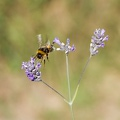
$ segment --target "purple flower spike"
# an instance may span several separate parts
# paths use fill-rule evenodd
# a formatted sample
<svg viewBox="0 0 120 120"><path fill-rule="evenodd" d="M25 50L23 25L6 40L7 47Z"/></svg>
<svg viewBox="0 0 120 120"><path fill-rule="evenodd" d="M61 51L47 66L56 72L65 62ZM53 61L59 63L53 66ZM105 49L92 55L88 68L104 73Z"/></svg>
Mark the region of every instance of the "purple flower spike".
<svg viewBox="0 0 120 120"><path fill-rule="evenodd" d="M57 38L56 38L52 41L55 43L59 45L61 47L56 49L56 50L65 51L65 54L69 54L68 53L75 50L75 46L73 44L72 47L68 44L70 44L70 39L67 39L66 44L62 42L59 42L61 41Z"/></svg>
<svg viewBox="0 0 120 120"><path fill-rule="evenodd" d="M41 64L39 63L35 64L35 59L33 58L31 58L30 61L26 62L23 62L22 65L22 69L24 69L27 76L31 81L41 81L41 72L38 71L41 66Z"/></svg>
<svg viewBox="0 0 120 120"><path fill-rule="evenodd" d="M90 52L91 56L93 56L97 54L98 52L98 50L100 47L104 47L105 45L105 43L103 42L108 40L108 35L104 37L105 30L103 29L96 29L94 33L94 37L93 35L91 40L90 47Z"/></svg>

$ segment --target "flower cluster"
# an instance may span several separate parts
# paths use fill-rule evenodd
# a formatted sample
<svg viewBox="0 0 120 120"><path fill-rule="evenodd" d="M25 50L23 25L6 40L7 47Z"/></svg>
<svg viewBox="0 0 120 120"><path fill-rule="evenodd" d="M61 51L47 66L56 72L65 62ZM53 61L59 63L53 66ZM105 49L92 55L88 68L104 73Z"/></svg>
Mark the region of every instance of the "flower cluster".
<svg viewBox="0 0 120 120"><path fill-rule="evenodd" d="M27 76L31 81L39 81L43 80L41 78L41 72L39 72L39 68L41 68L41 64L35 61L35 59L31 57L31 59L27 62L23 62L22 65L22 69L24 69ZM96 29L93 36L92 35L90 46L90 55L93 56L97 54L98 52L98 50L100 47L104 47L105 45L104 41L107 41L108 39L108 35L106 36L104 36L105 30L103 29ZM75 50L75 46L74 45L70 46L70 39L68 39L66 40L66 44L62 42L59 42L61 41L57 38L56 37L53 41L53 43L55 43L59 45L59 48L56 48L57 51L64 51L66 55L70 54L68 53ZM39 43L43 42L41 40L41 35L38 35L38 41Z"/></svg>
<svg viewBox="0 0 120 120"><path fill-rule="evenodd" d="M39 67L40 69L41 65L40 63L36 63L35 65L35 59L33 58L31 58L30 61L26 62L23 62L22 65L22 69L24 69L27 76L31 81L41 81L41 72L39 72Z"/></svg>
<svg viewBox="0 0 120 120"><path fill-rule="evenodd" d="M105 45L104 41L108 40L108 35L104 37L105 30L103 29L96 29L94 33L94 37L93 35L91 40L90 47L90 52L91 56L93 56L97 54L98 53L98 49L101 47L104 47Z"/></svg>
<svg viewBox="0 0 120 120"><path fill-rule="evenodd" d="M69 43L70 45L70 39L67 39L66 44L62 42L59 42L61 41L57 38L56 38L52 41L55 43L59 45L61 47L56 49L56 50L65 51L65 54L69 54L68 53L75 50L75 46L74 45L70 46Z"/></svg>

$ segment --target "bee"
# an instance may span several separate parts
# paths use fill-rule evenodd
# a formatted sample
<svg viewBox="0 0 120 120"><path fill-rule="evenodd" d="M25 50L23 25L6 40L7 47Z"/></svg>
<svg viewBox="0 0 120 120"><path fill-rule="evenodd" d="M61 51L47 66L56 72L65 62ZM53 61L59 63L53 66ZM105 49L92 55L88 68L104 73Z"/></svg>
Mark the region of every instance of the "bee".
<svg viewBox="0 0 120 120"><path fill-rule="evenodd" d="M41 35L38 35L39 48L38 49L34 58L37 59L35 58L40 59L41 59L41 64L43 60L44 62L44 66L45 64L45 59L46 57L49 62L48 53L49 55L49 53L54 51L54 49L55 49L53 45L54 45L54 41L51 45L49 40L45 45L42 46L41 43L42 45L42 40Z"/></svg>

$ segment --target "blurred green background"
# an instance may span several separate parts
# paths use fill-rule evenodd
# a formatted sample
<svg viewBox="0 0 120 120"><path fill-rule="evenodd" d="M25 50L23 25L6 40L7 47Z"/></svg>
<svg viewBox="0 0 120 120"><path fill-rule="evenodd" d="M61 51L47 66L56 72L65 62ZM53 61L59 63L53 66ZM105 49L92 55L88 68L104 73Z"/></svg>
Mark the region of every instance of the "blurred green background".
<svg viewBox="0 0 120 120"><path fill-rule="evenodd" d="M75 120L120 120L120 71L120 46L119 48L120 40L120 0L1 0L0 3L0 120L70 120L71 118L69 106L55 93L48 88L43 84L39 82L32 82L28 80L23 70L21 70L21 62L30 60L30 56L34 56L38 47L37 35L41 33L45 41L47 37L51 42L55 37L59 37L61 41L65 42L66 38L70 38L71 44L75 44L77 50L69 55L70 74L72 91L73 95L78 79L83 67L88 59L89 53L89 46L91 38L95 29L98 28L104 28L106 31L106 35L109 35L109 40L106 44L104 49L99 50L99 54L92 58L85 73L81 82L77 97L73 106L75 116ZM45 67L42 68L42 77L45 81L56 89L60 92L65 96L68 97L67 84L66 80L65 67L65 57L64 53L60 52L54 52L49 55L49 63L47 60Z"/></svg>

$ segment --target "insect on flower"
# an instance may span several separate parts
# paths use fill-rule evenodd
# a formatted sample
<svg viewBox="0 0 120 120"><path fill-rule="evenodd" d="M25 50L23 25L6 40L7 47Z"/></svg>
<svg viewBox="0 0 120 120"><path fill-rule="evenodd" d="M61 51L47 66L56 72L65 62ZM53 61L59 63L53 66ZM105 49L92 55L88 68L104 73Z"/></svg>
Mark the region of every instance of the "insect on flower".
<svg viewBox="0 0 120 120"><path fill-rule="evenodd" d="M41 62L44 61L44 66L45 64L45 59L46 57L48 61L49 59L48 58L48 54L51 52L53 52L55 48L54 48L53 44L54 46L54 41L51 45L49 40L45 45L42 46L41 43L42 45L42 41L41 34L38 35L39 49L37 51L35 57L34 55L35 60L37 57L37 59L41 59Z"/></svg>

